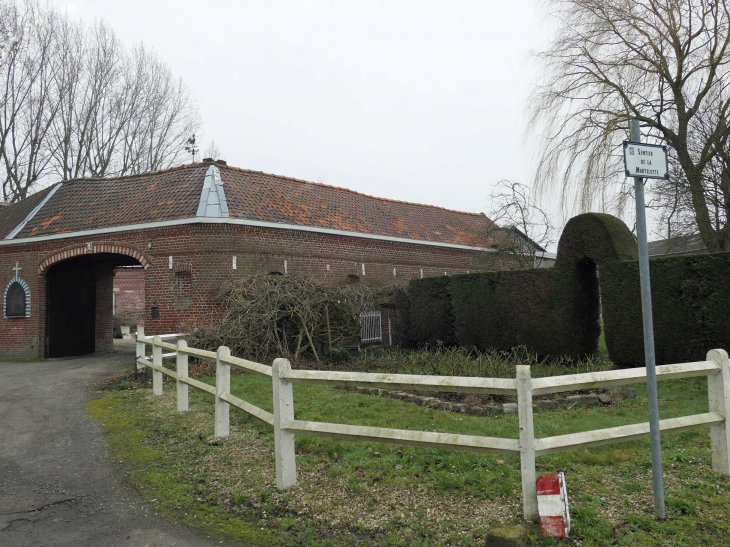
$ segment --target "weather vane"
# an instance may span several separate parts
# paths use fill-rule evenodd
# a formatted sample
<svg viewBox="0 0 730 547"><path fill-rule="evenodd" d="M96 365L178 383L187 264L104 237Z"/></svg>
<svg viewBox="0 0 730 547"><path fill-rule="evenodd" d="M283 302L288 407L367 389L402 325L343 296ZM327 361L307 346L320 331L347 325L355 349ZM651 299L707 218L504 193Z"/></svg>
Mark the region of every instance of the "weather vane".
<svg viewBox="0 0 730 547"><path fill-rule="evenodd" d="M193 134L192 137L187 140L187 145L185 146L185 150L192 155L192 160L194 164L195 161L195 157L199 150L199 149L196 145L196 141L195 134Z"/></svg>

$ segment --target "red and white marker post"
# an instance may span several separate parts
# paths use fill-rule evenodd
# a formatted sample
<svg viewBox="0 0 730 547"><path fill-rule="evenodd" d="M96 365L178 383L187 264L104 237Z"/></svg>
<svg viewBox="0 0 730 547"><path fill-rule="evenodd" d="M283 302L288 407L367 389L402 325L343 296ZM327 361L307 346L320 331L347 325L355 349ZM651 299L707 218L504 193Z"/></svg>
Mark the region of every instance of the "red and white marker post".
<svg viewBox="0 0 730 547"><path fill-rule="evenodd" d="M570 519L568 497L564 473L560 473L540 476L536 482L540 526L542 534L547 537L563 538L568 537L570 529Z"/></svg>

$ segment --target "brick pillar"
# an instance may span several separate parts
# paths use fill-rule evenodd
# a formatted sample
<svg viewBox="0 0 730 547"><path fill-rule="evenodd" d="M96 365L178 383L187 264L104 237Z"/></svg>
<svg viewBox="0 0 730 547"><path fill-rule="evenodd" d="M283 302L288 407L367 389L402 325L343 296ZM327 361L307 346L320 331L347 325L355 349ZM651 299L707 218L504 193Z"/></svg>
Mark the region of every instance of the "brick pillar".
<svg viewBox="0 0 730 547"><path fill-rule="evenodd" d="M113 308L113 266L110 264L96 264L96 295L95 318L95 352L110 351L113 349L113 329L114 325Z"/></svg>

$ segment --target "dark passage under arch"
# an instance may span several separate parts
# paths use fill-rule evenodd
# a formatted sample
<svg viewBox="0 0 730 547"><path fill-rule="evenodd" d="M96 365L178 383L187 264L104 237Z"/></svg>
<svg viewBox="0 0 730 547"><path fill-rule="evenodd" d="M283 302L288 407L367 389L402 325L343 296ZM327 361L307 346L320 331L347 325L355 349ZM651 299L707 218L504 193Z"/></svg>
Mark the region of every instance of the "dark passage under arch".
<svg viewBox="0 0 730 547"><path fill-rule="evenodd" d="M134 258L124 255L104 253L78 257L62 261L52 266L46 273L46 357L63 357L83 355L112 348L113 341L113 280L114 268L118 266L140 264Z"/></svg>

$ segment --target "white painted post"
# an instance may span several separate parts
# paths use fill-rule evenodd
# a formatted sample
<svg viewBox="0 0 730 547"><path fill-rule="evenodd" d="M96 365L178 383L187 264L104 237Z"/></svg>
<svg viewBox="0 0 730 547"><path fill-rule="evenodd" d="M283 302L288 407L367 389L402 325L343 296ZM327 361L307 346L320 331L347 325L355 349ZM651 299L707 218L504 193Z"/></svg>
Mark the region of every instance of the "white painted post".
<svg viewBox="0 0 730 547"><path fill-rule="evenodd" d="M141 358L144 359L146 352L146 346L144 342L139 340L144 339L144 327L138 325L137 329L136 356L136 360ZM141 371L145 369L144 365L137 363L136 368L137 371Z"/></svg>
<svg viewBox="0 0 730 547"><path fill-rule="evenodd" d="M296 484L297 478L295 451L295 435L285 430L294 417L293 385L285 380L287 374L291 369L289 361L281 358L274 361L272 369L273 397L274 418L275 452L276 485L279 490L285 490Z"/></svg>
<svg viewBox="0 0 730 547"><path fill-rule="evenodd" d="M718 413L726 419L723 423L711 426L710 430L712 453L712 460L713 470L726 475L730 475L730 418L730 363L727 352L722 349L708 351L707 360L716 362L720 367L719 371L708 376L708 389L709 411Z"/></svg>
<svg viewBox="0 0 730 547"><path fill-rule="evenodd" d="M519 444L521 463L522 490L523 500L523 511L525 521L534 522L538 521L538 510L536 486L536 477L532 396L531 377L530 366L524 365L517 365L516 377L518 400L519 424L520 435Z"/></svg>
<svg viewBox="0 0 730 547"><path fill-rule="evenodd" d="M176 369L177 375L177 380L176 384L177 390L177 408L178 412L183 412L189 410L188 395L188 385L182 382L181 379L188 377L188 355L179 352L181 351L179 350L187 348L187 342L184 340L179 340L177 343Z"/></svg>
<svg viewBox="0 0 730 547"><path fill-rule="evenodd" d="M163 374L158 370L152 369L153 389L153 395L158 396L163 394ZM153 340L153 365L156 367L162 367L162 348L157 344L161 343L161 339L159 336L155 336Z"/></svg>
<svg viewBox="0 0 730 547"><path fill-rule="evenodd" d="M230 349L224 346L220 346L217 351L216 364L216 386L215 409L215 430L214 434L216 438L228 437L230 430L229 414L230 408L229 404L219 396L230 393L230 366L221 361L224 358L230 357Z"/></svg>

